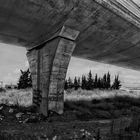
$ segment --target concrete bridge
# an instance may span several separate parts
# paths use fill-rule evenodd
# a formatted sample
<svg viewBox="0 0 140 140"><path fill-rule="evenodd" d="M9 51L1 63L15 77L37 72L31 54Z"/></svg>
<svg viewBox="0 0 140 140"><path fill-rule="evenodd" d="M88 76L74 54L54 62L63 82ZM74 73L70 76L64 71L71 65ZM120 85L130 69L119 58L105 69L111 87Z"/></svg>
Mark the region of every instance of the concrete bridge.
<svg viewBox="0 0 140 140"><path fill-rule="evenodd" d="M34 100L33 103L38 107L39 111L45 115L47 115L50 109L59 113L63 113L63 98L64 82L69 62L72 55L78 57L108 63L140 70L140 8L131 0L0 0L0 40L1 42L13 44L27 48L27 55L32 75Z"/></svg>

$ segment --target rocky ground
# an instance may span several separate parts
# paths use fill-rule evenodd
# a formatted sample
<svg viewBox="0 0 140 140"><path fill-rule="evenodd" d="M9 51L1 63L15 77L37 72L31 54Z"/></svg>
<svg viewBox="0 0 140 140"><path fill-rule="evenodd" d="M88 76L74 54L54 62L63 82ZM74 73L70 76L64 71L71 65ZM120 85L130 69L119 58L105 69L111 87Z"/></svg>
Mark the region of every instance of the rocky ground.
<svg viewBox="0 0 140 140"><path fill-rule="evenodd" d="M93 139L96 137L95 132L93 133L90 132L81 126L80 128L79 125L77 130L76 126L74 122L67 124L65 119L65 121L62 121L64 117L52 112L49 112L49 117L45 117L42 115L38 113L36 113L33 107L25 108L13 106L0 105L0 139L10 139L14 138L16 140L20 138L24 140L25 139L33 139L31 140L38 139L36 140L43 139L51 139L55 140L64 139L73 139L77 138L84 139Z"/></svg>
<svg viewBox="0 0 140 140"><path fill-rule="evenodd" d="M70 115L66 115L67 113L62 114L64 115L59 115L53 112L49 112L49 117L45 117L42 115L38 113L36 113L34 108L32 107L25 108L21 107L14 106L0 105L0 140L30 140L106 140L105 137L106 134L111 132L115 130L116 131L115 129L119 127L119 123L122 124L122 120L121 123L119 119L114 125L112 129L112 120L95 120L83 121L75 119L71 116L72 117L67 117ZM123 128L121 129L125 129L130 122L130 120L125 118L125 122L123 119Z"/></svg>
<svg viewBox="0 0 140 140"><path fill-rule="evenodd" d="M140 115L139 117L140 109L140 98L116 97L114 98L108 98L100 100L84 101L83 100L79 101L67 101L63 104L65 106L63 115L60 115L54 112L49 111L49 115L50 116L46 117L36 112L36 109L32 106L28 107L24 107L19 105L12 105L0 104L0 140L59 140L113 140L112 136L120 137L120 131L123 135L125 134L128 136L132 137L134 132L137 136L140 131ZM111 134L112 135L110 139L107 137ZM138 139L140 138L138 135ZM120 139L115 139L118 140Z"/></svg>

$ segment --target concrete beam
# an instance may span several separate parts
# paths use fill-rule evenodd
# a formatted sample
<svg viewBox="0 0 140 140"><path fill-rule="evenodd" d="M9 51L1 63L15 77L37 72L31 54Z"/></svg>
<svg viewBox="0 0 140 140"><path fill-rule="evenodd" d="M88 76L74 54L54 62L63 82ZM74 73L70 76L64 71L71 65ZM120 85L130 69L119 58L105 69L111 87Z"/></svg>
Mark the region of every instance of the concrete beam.
<svg viewBox="0 0 140 140"><path fill-rule="evenodd" d="M63 113L64 99L63 95L64 87L64 83L68 66L71 57L76 44L74 41L77 37L79 33L80 32L71 29L67 27L63 27L59 34L53 38L52 38L46 42L43 46L35 48L29 51L28 51L27 55L30 67L30 70L32 75L33 95L33 104L37 107L40 112L41 113L47 116L48 115L48 111L51 110L61 114Z"/></svg>

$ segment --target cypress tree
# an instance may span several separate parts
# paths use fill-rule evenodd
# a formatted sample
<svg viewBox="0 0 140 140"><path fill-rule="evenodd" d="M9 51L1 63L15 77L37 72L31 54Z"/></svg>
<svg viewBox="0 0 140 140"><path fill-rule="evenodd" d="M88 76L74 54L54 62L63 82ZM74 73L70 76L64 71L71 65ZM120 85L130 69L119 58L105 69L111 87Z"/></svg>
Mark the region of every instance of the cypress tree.
<svg viewBox="0 0 140 140"><path fill-rule="evenodd" d="M93 82L91 70L88 75L87 84L87 88L85 89L89 90L93 89Z"/></svg>
<svg viewBox="0 0 140 140"><path fill-rule="evenodd" d="M95 89L98 88L98 77L96 73L94 83L94 87Z"/></svg>
<svg viewBox="0 0 140 140"><path fill-rule="evenodd" d="M119 76L117 76L119 75L115 76L114 83L113 81L112 89L116 89L116 90L120 89L121 85L120 83L122 82L119 80Z"/></svg>
<svg viewBox="0 0 140 140"><path fill-rule="evenodd" d="M78 88L82 87L81 86L80 76L78 79Z"/></svg>
<svg viewBox="0 0 140 140"><path fill-rule="evenodd" d="M98 77L97 88L101 89L101 79L99 78Z"/></svg>
<svg viewBox="0 0 140 140"><path fill-rule="evenodd" d="M76 76L74 79L74 88L76 91L79 87L78 82Z"/></svg>
<svg viewBox="0 0 140 140"><path fill-rule="evenodd" d="M106 89L107 87L107 77L105 73L102 80L102 82L103 86L102 84L103 87L101 88Z"/></svg>
<svg viewBox="0 0 140 140"><path fill-rule="evenodd" d="M86 89L87 81L85 76L82 76L81 88L84 89Z"/></svg>
<svg viewBox="0 0 140 140"><path fill-rule="evenodd" d="M100 89L104 89L104 79L102 77L100 80Z"/></svg>
<svg viewBox="0 0 140 140"><path fill-rule="evenodd" d="M108 71L107 76L107 88L108 90L111 86L110 73Z"/></svg>

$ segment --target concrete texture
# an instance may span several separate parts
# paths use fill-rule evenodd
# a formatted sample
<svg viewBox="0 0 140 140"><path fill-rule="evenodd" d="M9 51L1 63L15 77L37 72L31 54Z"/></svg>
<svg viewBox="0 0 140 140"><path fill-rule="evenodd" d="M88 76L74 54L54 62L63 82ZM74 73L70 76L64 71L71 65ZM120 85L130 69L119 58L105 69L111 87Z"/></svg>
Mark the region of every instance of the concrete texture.
<svg viewBox="0 0 140 140"><path fill-rule="evenodd" d="M38 110L42 113L47 116L48 114L48 110L54 111L60 114L64 113L63 112L64 100L63 96L64 88L64 83L68 66L71 56L76 45L74 41L77 37L79 33L78 31L72 30L70 28L62 27L62 28L59 34L58 34L52 38L42 46L38 46L38 47L28 51L27 55L29 63L32 76L33 96L33 104L37 106Z"/></svg>

